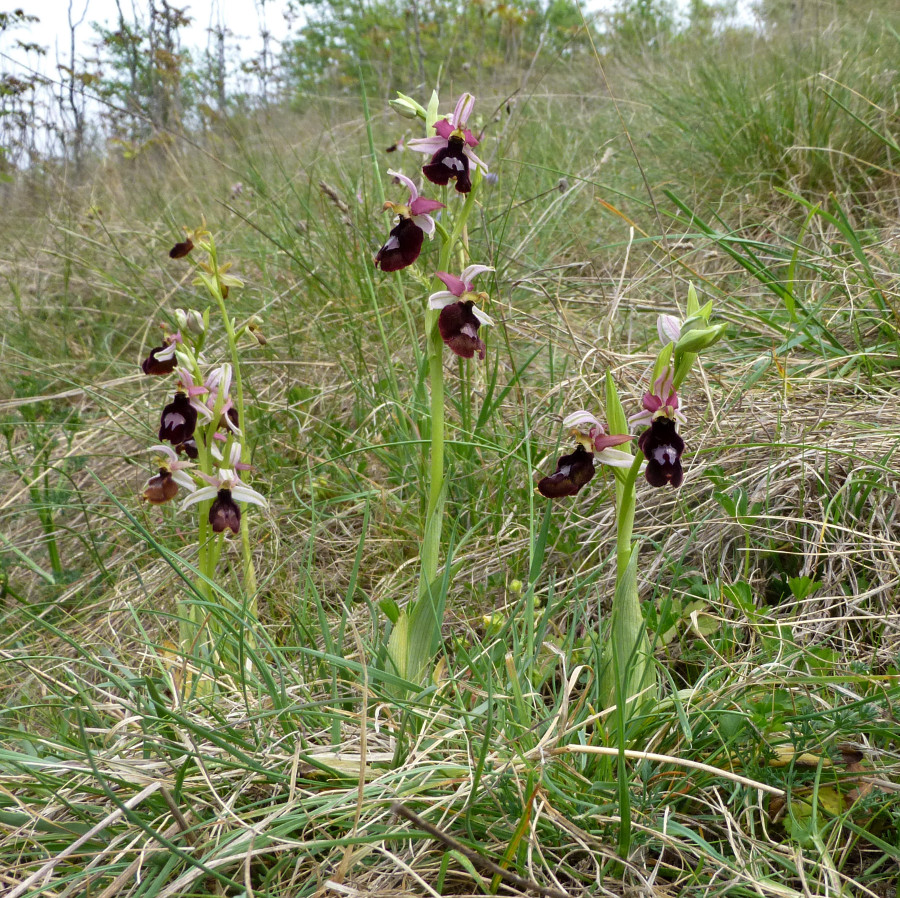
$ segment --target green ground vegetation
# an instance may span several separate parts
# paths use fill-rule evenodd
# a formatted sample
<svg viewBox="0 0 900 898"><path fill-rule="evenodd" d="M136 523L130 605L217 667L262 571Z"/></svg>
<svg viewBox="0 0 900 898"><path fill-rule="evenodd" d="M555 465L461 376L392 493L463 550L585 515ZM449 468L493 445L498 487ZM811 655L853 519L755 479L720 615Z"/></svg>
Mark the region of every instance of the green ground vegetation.
<svg viewBox="0 0 900 898"><path fill-rule="evenodd" d="M470 89L487 162L498 176L469 222L471 258L493 265L487 361L446 364L448 489L445 639L427 689L404 692L385 671L387 608L415 594L426 490L428 408L419 320L436 254L425 247L419 282L375 272L371 260L387 233L374 172L422 162L396 143L419 133L386 106L388 85L428 100L423 85L372 83L324 81L296 103L235 112L200 129L67 166L47 161L1 185L0 298L5 323L0 359L0 891L18 896L423 895L895 896L900 893L900 644L898 484L900 344L900 17L887 5L848 10L831 3L788 28L678 31L612 48L536 39L528 57L441 69L442 109ZM185 514L139 503L164 390L138 368L176 306L190 307L199 294L167 249L203 217L247 286L232 299L238 319L259 315L267 342L244 354L255 486L270 498L268 512L251 511L260 625L233 615L221 623L222 639L243 666L214 672L215 688L196 691L175 653L176 613L196 559ZM639 489L634 534L642 540L638 584L664 688L658 703L611 729L597 678L615 574L613 480L602 471L578 497L550 504L533 491L566 442L560 417L577 408L601 409L607 369L635 410L655 351L657 313L682 311L690 282L729 328L684 385L686 482L678 491ZM223 551L219 587L239 599L240 552Z"/></svg>

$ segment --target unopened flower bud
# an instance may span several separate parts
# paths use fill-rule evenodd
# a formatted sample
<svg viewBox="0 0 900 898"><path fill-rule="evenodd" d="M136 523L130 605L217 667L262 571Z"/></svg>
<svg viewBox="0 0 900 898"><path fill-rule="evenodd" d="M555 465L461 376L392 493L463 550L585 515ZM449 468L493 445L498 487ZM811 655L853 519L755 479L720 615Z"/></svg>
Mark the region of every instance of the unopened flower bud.
<svg viewBox="0 0 900 898"><path fill-rule="evenodd" d="M426 115L425 109L415 100L399 92L398 91L397 98L389 101L389 105L401 116L408 119L414 119L418 117L425 119Z"/></svg>
<svg viewBox="0 0 900 898"><path fill-rule="evenodd" d="M513 594L520 595L523 590L523 583L520 579L515 579L509 583L509 589Z"/></svg>
<svg viewBox="0 0 900 898"><path fill-rule="evenodd" d="M700 328L694 328L683 333L675 345L675 353L697 353L716 343L724 334L727 326L724 322L710 327Z"/></svg>
<svg viewBox="0 0 900 898"><path fill-rule="evenodd" d="M682 326L678 319L674 316L666 314L659 314L657 321L657 329L660 340L664 345L670 342L677 343L680 338L682 330Z"/></svg>
<svg viewBox="0 0 900 898"><path fill-rule="evenodd" d="M203 315L198 311L191 309L186 311L182 309L177 308L174 314L180 330L190 332L196 335L204 334L205 329Z"/></svg>

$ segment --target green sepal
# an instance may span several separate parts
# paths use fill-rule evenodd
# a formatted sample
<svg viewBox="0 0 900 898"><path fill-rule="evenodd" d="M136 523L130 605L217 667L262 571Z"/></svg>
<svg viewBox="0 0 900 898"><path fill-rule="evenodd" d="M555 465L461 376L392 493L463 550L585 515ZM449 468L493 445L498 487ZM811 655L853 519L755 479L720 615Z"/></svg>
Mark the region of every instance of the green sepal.
<svg viewBox="0 0 900 898"><path fill-rule="evenodd" d="M433 136L433 126L437 120L438 116L439 98L437 90L433 90L427 107L425 116L426 130L426 136Z"/></svg>
<svg viewBox="0 0 900 898"><path fill-rule="evenodd" d="M717 342L724 334L728 326L724 323L709 327L693 329L683 333L675 346L676 361L684 353L698 353Z"/></svg>
<svg viewBox="0 0 900 898"><path fill-rule="evenodd" d="M666 370L669 366L672 358L673 351L675 344L669 342L660 351L653 369L651 380L651 384L657 380Z"/></svg>
<svg viewBox="0 0 900 898"><path fill-rule="evenodd" d="M690 283L688 290L686 318L690 318L698 314L700 310L699 300L693 283Z"/></svg>

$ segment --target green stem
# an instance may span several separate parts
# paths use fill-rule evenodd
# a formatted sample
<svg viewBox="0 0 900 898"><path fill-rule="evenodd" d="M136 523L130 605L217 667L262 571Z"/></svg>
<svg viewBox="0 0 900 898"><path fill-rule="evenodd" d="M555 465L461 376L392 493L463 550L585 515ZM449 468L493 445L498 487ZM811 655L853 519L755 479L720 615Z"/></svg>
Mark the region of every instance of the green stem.
<svg viewBox="0 0 900 898"><path fill-rule="evenodd" d="M430 482L422 557L422 566L418 595L420 600L426 600L429 585L434 582L437 574L442 527L442 518L432 519L437 514L442 515L440 507L444 486L444 451L445 427L443 356L443 343L437 325L439 310L427 308L425 319L431 399ZM447 271L455 247L465 229L466 223L474 203L480 181L480 172L477 172L472 189L467 196L462 210L440 250L438 270ZM438 291L444 285L435 277L431 288Z"/></svg>
<svg viewBox="0 0 900 898"><path fill-rule="evenodd" d="M636 498L635 482L643 460L643 454L638 450L618 492L617 525L617 584L622 578L630 558L632 547L632 539Z"/></svg>
<svg viewBox="0 0 900 898"><path fill-rule="evenodd" d="M242 376L236 335L233 321L225 305L214 243L210 237L210 265L215 275L217 289L213 295L218 305L226 332L231 359L234 387L235 405L237 410L239 424L243 429L246 425ZM248 599L248 611L251 617L256 619L257 601L257 584L250 542L248 517L244 513L241 517L240 531L242 550L244 592ZM249 464L249 450L246 441L241 441L241 463ZM214 423L218 420L214 414Z"/></svg>

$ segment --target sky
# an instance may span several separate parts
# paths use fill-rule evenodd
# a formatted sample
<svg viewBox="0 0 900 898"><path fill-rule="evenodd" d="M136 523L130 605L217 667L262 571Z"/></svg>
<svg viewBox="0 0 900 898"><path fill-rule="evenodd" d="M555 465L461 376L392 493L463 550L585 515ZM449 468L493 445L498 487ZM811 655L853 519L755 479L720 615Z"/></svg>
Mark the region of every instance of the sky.
<svg viewBox="0 0 900 898"><path fill-rule="evenodd" d="M0 69L15 73L17 63L29 66L52 78L56 75L57 61L68 62L70 36L68 24L70 5L74 21L82 20L76 30L77 56L92 56L91 43L95 36L91 23L97 22L114 28L118 18L116 0L0 0L0 11L10 11L20 8L40 18L39 22L14 29L0 36ZM260 34L265 28L275 40L282 40L292 30L285 14L286 0L169 0L172 7L185 9L194 22L183 33L183 47L198 50L207 46L207 28L223 22L233 35L229 40L229 51L244 59L254 57L262 48ZM137 11L139 19L146 20L149 0L120 0L127 19L134 20L133 10ZM47 47L47 55L42 58L34 53L24 53L14 45L17 40L31 42ZM585 7L593 12L614 7L616 0L586 0ZM747 19L752 0L738 0L739 19Z"/></svg>
<svg viewBox="0 0 900 898"><path fill-rule="evenodd" d="M83 56L91 55L90 45L96 34L90 24L96 22L114 28L119 18L115 0L0 0L0 11L10 11L20 8L29 14L38 16L40 21L11 31L0 37L0 52L38 68L47 76L55 74L57 58L65 63L68 59L70 38L68 22L70 4L74 21L84 20L76 29L77 55ZM240 44L241 58L253 57L261 48L261 24L278 40L284 39L290 29L282 11L286 5L282 0L171 0L172 7L185 10L194 21L183 33L183 45L190 48L204 48L207 44L207 28L222 22L234 35L230 42ZM134 20L133 10L137 11L137 18L147 20L149 0L120 0L127 20ZM12 47L16 39L40 44L48 48L47 57L42 61L34 54L25 54ZM1 58L0 67L10 70L12 64L8 58Z"/></svg>

